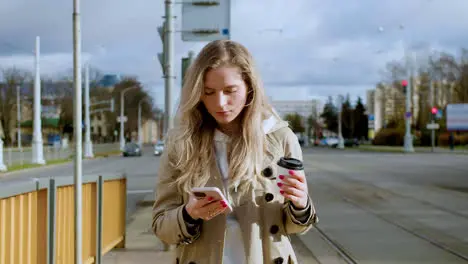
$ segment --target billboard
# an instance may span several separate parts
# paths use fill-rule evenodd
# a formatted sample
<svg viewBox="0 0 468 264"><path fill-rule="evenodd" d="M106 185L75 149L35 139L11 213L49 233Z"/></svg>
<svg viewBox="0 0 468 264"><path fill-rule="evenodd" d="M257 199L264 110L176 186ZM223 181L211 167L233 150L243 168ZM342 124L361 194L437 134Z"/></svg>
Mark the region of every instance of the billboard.
<svg viewBox="0 0 468 264"><path fill-rule="evenodd" d="M448 104L447 107L446 111L447 117L447 130L452 131L468 131L468 104Z"/></svg>
<svg viewBox="0 0 468 264"><path fill-rule="evenodd" d="M197 1L187 2L182 5L182 41L207 42L222 39L230 39L230 12L231 0L219 0L217 1Z"/></svg>

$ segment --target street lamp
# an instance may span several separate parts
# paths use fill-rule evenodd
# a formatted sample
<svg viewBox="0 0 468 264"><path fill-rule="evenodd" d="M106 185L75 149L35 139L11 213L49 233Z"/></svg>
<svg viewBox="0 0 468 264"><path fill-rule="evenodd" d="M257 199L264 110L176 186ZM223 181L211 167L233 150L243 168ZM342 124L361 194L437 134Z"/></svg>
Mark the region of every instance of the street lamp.
<svg viewBox="0 0 468 264"><path fill-rule="evenodd" d="M127 91L138 88L138 86L133 86L126 88L121 91L120 106L121 110L120 111L120 115L119 119L120 125L120 149L123 150L124 148L125 143L124 132L124 96Z"/></svg>
<svg viewBox="0 0 468 264"><path fill-rule="evenodd" d="M40 40L39 36L36 37L35 56L35 70L34 93L34 109L33 113L34 119L33 126L32 155L32 163L42 165L46 163L43 156L43 144L41 126L42 128L41 113L41 93L40 70Z"/></svg>
<svg viewBox="0 0 468 264"><path fill-rule="evenodd" d="M0 138L0 172L8 171L7 170L7 168L3 161L3 141L1 137Z"/></svg>
<svg viewBox="0 0 468 264"><path fill-rule="evenodd" d="M412 117L411 108L411 95L412 85L408 85L408 81L404 80L401 83L404 89L405 95L405 125L404 148L404 152L414 152L413 139L411 133L411 121ZM409 65L407 50L406 44L404 38L402 38L402 43L404 55L405 63L405 68L411 67L409 77L410 81L413 77L413 65ZM399 30L403 32L405 28L401 23L399 26ZM379 32L383 32L384 28L379 26Z"/></svg>

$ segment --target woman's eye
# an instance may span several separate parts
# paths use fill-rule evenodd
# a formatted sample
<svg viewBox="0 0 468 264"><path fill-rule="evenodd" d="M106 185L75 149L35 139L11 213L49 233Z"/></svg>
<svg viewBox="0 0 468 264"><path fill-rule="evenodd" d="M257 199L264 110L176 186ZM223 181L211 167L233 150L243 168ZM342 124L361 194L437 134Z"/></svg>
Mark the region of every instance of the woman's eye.
<svg viewBox="0 0 468 264"><path fill-rule="evenodd" d="M215 93L212 91L205 91L205 93L204 91L205 95L211 95Z"/></svg>
<svg viewBox="0 0 468 264"><path fill-rule="evenodd" d="M232 94L230 93L234 93L238 90L236 89L229 89L231 90L226 90L225 93Z"/></svg>

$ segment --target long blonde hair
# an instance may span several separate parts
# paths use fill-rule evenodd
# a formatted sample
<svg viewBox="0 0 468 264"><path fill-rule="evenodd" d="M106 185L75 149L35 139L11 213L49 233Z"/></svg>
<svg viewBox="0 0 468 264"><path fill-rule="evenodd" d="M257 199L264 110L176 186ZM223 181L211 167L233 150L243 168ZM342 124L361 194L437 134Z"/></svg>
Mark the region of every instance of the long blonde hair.
<svg viewBox="0 0 468 264"><path fill-rule="evenodd" d="M192 187L204 185L210 178L210 167L214 159L214 144L213 137L217 124L214 118L209 114L201 100L204 89L204 77L209 70L223 66L234 66L239 68L248 90L246 104L240 115L242 134L232 139L229 153L229 188L238 186L242 188L256 182L254 178L260 175L265 143L265 136L262 126L262 122L266 116L272 114L272 108L268 102L258 75L254 66L253 58L247 49L239 43L227 40L218 40L209 43L201 51L186 72L174 128L170 133L167 144L172 167L178 171L178 175L174 179L179 191L189 192Z"/></svg>

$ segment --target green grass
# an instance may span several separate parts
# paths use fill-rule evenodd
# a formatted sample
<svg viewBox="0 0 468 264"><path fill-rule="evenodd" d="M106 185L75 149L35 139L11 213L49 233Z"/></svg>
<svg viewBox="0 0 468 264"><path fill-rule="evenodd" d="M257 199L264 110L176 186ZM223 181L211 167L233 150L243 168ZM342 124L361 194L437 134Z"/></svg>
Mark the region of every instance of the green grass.
<svg viewBox="0 0 468 264"><path fill-rule="evenodd" d="M51 160L46 161L46 164L42 165L38 164L25 163L23 164L17 163L11 164L13 165L8 166L8 170L5 173L22 170L27 169L31 169L35 168L46 167L51 165L55 165L62 164L69 162L72 162L73 160L74 155L72 155L68 158L67 158ZM105 158L111 156L119 155L122 152L119 150L116 150L112 151L96 153L94 158L99 158L103 157Z"/></svg>
<svg viewBox="0 0 468 264"><path fill-rule="evenodd" d="M6 172L11 172L20 170L36 168L49 166L52 165L62 164L71 161L71 159L67 158L69 159L59 159L47 161L45 165L27 163L23 164L16 163L11 165L12 166L8 166L8 171Z"/></svg>
<svg viewBox="0 0 468 264"><path fill-rule="evenodd" d="M96 153L95 156L94 154L95 158L101 157L105 157L119 155L121 154L121 151L119 150L113 150L115 151L110 151L106 152Z"/></svg>
<svg viewBox="0 0 468 264"><path fill-rule="evenodd" d="M399 153L403 153L404 151L404 150L403 146L384 146L366 145L360 145L360 146L355 149L357 149L362 151L379 152L386 152Z"/></svg>

